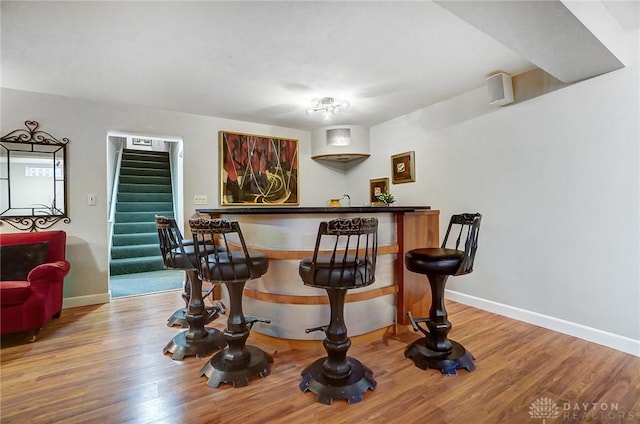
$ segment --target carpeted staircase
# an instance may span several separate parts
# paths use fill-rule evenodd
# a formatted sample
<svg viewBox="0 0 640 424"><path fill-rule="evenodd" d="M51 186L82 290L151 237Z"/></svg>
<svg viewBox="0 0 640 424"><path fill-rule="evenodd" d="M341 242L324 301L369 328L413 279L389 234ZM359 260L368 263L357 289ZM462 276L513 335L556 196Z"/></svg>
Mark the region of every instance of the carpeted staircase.
<svg viewBox="0 0 640 424"><path fill-rule="evenodd" d="M110 275L119 275L160 270L164 269L155 222L155 215L174 216L170 166L168 153L125 149L123 153L119 180L111 252Z"/></svg>

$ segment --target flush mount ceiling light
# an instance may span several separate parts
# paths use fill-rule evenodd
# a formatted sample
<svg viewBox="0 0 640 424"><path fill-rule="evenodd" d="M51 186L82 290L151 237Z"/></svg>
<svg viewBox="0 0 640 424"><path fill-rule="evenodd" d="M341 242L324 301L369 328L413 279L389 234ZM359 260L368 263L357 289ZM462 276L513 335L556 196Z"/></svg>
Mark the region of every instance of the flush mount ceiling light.
<svg viewBox="0 0 640 424"><path fill-rule="evenodd" d="M310 108L306 109L305 113L308 115L311 115L315 113L320 113L325 120L329 119L334 115L338 115L349 107L349 102L345 100L337 100L331 97L325 97L321 98L316 98L311 101L312 104Z"/></svg>

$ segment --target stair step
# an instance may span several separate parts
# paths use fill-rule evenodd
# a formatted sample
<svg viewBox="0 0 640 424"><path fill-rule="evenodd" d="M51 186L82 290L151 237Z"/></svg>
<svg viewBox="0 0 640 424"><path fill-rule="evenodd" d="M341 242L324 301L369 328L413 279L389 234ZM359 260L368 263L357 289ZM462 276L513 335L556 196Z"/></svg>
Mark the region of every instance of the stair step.
<svg viewBox="0 0 640 424"><path fill-rule="evenodd" d="M116 212L144 212L159 211L164 213L167 211L173 211L173 202L117 202L116 208Z"/></svg>
<svg viewBox="0 0 640 424"><path fill-rule="evenodd" d="M140 244L144 244L159 243L157 231L150 233L133 233L117 234L113 234L112 241L112 247L123 246L127 246Z"/></svg>
<svg viewBox="0 0 640 424"><path fill-rule="evenodd" d="M155 222L155 216L158 215L164 216L168 216L173 217L173 211L151 211L149 212L116 212L114 218L114 223L142 223Z"/></svg>
<svg viewBox="0 0 640 424"><path fill-rule="evenodd" d="M127 168L132 169L156 169L169 170L170 166L168 161L164 162L153 161L133 160L128 160L123 158L121 165L121 169Z"/></svg>
<svg viewBox="0 0 640 424"><path fill-rule="evenodd" d="M111 254L112 259L136 258L145 257L153 257L157 256L161 252L160 250L158 241L154 244L143 244L124 246L116 246L112 247Z"/></svg>
<svg viewBox="0 0 640 424"><path fill-rule="evenodd" d="M121 173L119 181L120 184L143 184L166 185L171 186L171 177L168 175L164 176L148 175L122 175Z"/></svg>
<svg viewBox="0 0 640 424"><path fill-rule="evenodd" d="M170 169L166 168L167 169L145 168L138 168L126 167L122 166L120 170L120 175L131 176L159 176L170 177Z"/></svg>
<svg viewBox="0 0 640 424"><path fill-rule="evenodd" d="M117 197L118 202L173 202L173 197L172 193L119 193Z"/></svg>
<svg viewBox="0 0 640 424"><path fill-rule="evenodd" d="M133 258L119 259L113 259L110 264L110 275L120 275L143 272L156 271L165 269L163 261L160 255L156 257Z"/></svg>
<svg viewBox="0 0 640 424"><path fill-rule="evenodd" d="M171 186L166 185L150 184L124 184L120 183L118 187L118 192L131 193L172 193Z"/></svg>
<svg viewBox="0 0 640 424"><path fill-rule="evenodd" d="M120 234L143 233L154 234L157 238L157 227L154 221L147 223L114 223L114 234Z"/></svg>
<svg viewBox="0 0 640 424"><path fill-rule="evenodd" d="M128 149L123 149L123 159L145 160L162 161L169 161L169 152L153 151L134 150Z"/></svg>

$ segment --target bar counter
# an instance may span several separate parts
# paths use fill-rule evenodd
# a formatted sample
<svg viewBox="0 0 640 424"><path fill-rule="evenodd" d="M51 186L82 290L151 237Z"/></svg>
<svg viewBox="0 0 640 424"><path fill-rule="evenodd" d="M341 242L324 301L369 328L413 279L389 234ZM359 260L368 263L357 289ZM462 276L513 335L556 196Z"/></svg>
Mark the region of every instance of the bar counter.
<svg viewBox="0 0 640 424"><path fill-rule="evenodd" d="M244 207L231 206L215 209L196 209L196 213L210 215L226 215L228 214L241 215L304 214L349 214L353 216L364 213L399 213L431 210L431 206L368 206L334 207L276 207L272 206L266 207Z"/></svg>
<svg viewBox="0 0 640 424"><path fill-rule="evenodd" d="M255 324L254 331L270 338L286 342L289 346L302 347L311 340L315 346L324 336L323 332L304 333L305 328L329 324L330 312L326 291L304 285L298 273L299 260L313 255L319 222L341 217L374 216L379 219L378 240L378 257L375 283L369 286L348 291L345 309L345 316L350 336L366 340L379 336L390 329L395 330L395 324L408 325L406 312L410 311L416 316L427 316L430 304L429 284L423 276L406 271L404 264L404 252L417 247L437 247L439 243L439 211L426 206L363 206L359 207L228 207L213 209L197 209L196 213L201 216L234 220L240 223L248 248L265 253L269 258L269 271L260 278L248 281L245 287L243 306L245 314L271 319L271 324Z"/></svg>

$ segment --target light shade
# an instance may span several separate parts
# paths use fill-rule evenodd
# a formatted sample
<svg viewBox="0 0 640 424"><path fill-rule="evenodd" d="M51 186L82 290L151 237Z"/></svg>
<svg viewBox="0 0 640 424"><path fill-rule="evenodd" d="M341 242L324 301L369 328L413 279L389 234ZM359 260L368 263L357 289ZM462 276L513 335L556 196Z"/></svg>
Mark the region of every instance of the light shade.
<svg viewBox="0 0 640 424"><path fill-rule="evenodd" d="M351 143L351 132L350 128L336 128L326 130L327 145L332 146L349 146Z"/></svg>

